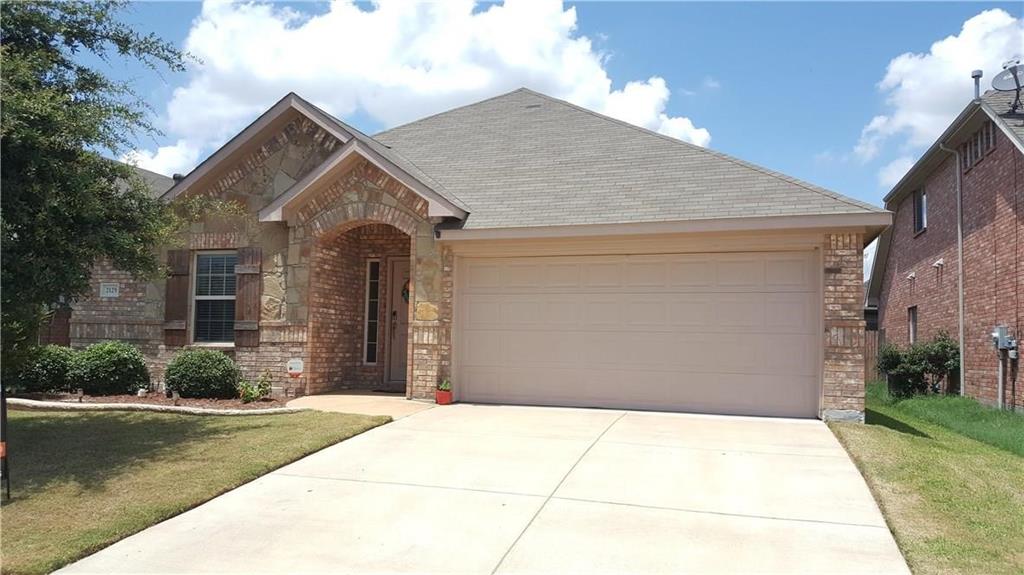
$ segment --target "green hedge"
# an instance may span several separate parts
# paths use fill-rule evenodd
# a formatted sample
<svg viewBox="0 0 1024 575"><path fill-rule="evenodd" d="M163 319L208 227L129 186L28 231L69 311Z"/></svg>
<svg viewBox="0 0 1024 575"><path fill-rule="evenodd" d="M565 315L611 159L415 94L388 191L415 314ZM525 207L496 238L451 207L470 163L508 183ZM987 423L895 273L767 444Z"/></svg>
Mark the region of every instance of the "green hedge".
<svg viewBox="0 0 1024 575"><path fill-rule="evenodd" d="M71 348L55 345L48 345L34 349L23 364L19 367L14 384L23 391L37 393L70 392L75 389L71 376L72 365L75 358L75 352Z"/></svg>
<svg viewBox="0 0 1024 575"><path fill-rule="evenodd" d="M169 390L178 392L182 398L235 398L239 396L238 386L241 379L241 372L233 360L220 351L204 349L188 349L180 352L174 356L168 365L165 374L165 384Z"/></svg>
<svg viewBox="0 0 1024 575"><path fill-rule="evenodd" d="M878 356L878 369L887 375L889 393L896 398L904 398L929 393L939 393L944 383L948 385L959 372L960 367L959 348L957 342L941 331L934 339L924 342L918 342L904 349L889 343L881 347Z"/></svg>
<svg viewBox="0 0 1024 575"><path fill-rule="evenodd" d="M85 349L75 354L69 374L72 388L82 388L88 395L103 395L134 394L140 389L149 388L150 379L144 356L138 349L127 343L116 341L109 341L91 345Z"/></svg>

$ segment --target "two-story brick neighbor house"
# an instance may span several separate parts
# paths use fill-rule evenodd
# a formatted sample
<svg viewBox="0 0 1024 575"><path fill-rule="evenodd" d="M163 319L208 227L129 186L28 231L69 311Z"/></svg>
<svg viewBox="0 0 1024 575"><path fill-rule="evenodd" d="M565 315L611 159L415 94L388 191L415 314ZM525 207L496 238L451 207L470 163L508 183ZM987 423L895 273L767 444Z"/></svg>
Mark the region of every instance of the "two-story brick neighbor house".
<svg viewBox="0 0 1024 575"><path fill-rule="evenodd" d="M368 136L290 93L161 196L168 201L191 194L209 194L245 205L248 216L236 222L213 217L194 225L180 247L165 251L171 275L163 282L140 284L112 269L96 270L93 296L75 304L70 324L74 347L105 339L129 340L147 352L156 374L174 352L189 346L211 347L231 354L250 378L268 369L278 395L291 396L349 388L402 390L411 398L432 399L437 383L448 379L460 401L677 410L722 413L858 419L863 418L862 248L892 221L889 212L769 170L633 126L529 90L522 89ZM288 377L288 364L303 366L301 377Z"/></svg>
<svg viewBox="0 0 1024 575"><path fill-rule="evenodd" d="M880 336L887 342L903 345L931 338L942 330L962 342L962 392L989 404L999 403L998 376L1001 361L989 335L997 324L1007 326L1011 334L1020 338L1024 308L1024 114L1010 114L1013 92L989 92L970 102L959 116L884 199L886 208L894 212L894 224L881 235L869 285L867 307L877 306ZM1004 405L1019 409L1024 403L1024 386L1016 380L1017 362L1007 358L1005 362Z"/></svg>

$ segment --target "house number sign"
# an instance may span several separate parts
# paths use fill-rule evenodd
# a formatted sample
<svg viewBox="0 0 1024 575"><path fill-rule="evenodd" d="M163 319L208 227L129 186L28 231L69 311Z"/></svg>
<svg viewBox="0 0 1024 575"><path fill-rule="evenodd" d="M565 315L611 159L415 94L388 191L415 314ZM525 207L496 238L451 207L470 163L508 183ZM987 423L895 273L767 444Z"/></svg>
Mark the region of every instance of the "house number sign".
<svg viewBox="0 0 1024 575"><path fill-rule="evenodd" d="M119 297L119 283L100 283L100 298L115 298Z"/></svg>
<svg viewBox="0 0 1024 575"><path fill-rule="evenodd" d="M302 359L294 358L287 361L287 372L290 377L295 378L300 377L303 373L304 367L304 363Z"/></svg>

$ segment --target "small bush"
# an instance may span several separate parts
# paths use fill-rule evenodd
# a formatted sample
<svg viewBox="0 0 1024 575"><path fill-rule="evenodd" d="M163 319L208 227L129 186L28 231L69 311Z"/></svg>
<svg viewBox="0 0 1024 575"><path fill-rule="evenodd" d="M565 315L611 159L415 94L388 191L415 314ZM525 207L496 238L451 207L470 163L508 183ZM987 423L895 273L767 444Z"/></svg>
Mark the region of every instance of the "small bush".
<svg viewBox="0 0 1024 575"><path fill-rule="evenodd" d="M272 384L271 386L272 377L269 371L265 371L256 382L251 382L242 378L238 385L238 394L243 403L248 403L269 397L272 390Z"/></svg>
<svg viewBox="0 0 1024 575"><path fill-rule="evenodd" d="M82 388L89 395L135 394L139 389L149 388L150 379L144 356L138 349L127 343L116 341L109 341L91 345L85 349L75 354L69 374L71 388Z"/></svg>
<svg viewBox="0 0 1024 575"><path fill-rule="evenodd" d="M234 398L238 396L238 388L241 377L240 370L230 357L219 351L207 349L188 349L180 352L174 356L168 365L165 374L165 384L169 390L178 392L182 398Z"/></svg>
<svg viewBox="0 0 1024 575"><path fill-rule="evenodd" d="M878 364L879 370L886 374L890 394L896 398L905 398L930 392L937 393L941 390L943 381L948 382L949 378L959 370L959 351L957 343L941 331L935 338L927 342L918 342L905 349L889 344L883 346L879 351Z"/></svg>
<svg viewBox="0 0 1024 575"><path fill-rule="evenodd" d="M37 393L60 392L68 392L73 391L71 376L72 363L76 354L71 348L55 345L47 345L36 349L33 353L20 368L17 378L18 385L23 391Z"/></svg>

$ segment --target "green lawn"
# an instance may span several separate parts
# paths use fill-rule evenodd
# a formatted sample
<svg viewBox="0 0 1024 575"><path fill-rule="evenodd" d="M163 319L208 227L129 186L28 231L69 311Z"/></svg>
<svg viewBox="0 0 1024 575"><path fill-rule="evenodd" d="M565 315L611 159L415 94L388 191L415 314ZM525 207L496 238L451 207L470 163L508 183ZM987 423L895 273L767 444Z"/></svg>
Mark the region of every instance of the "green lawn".
<svg viewBox="0 0 1024 575"><path fill-rule="evenodd" d="M920 419L946 427L966 436L1012 452L1024 457L1024 415L1008 411L1002 411L985 406L968 397L935 395L920 396L896 402L889 396L884 383L873 383L868 386L869 401L876 405L885 405L896 406L902 412Z"/></svg>
<svg viewBox="0 0 1024 575"><path fill-rule="evenodd" d="M13 500L2 507L2 567L4 573L46 573L169 517L182 512L295 459L386 422L390 418L317 412L237 417L198 416L118 412L65 413L11 411L8 443L11 471Z"/></svg>
<svg viewBox="0 0 1024 575"><path fill-rule="evenodd" d="M962 398L927 397L895 402L887 398L882 387L869 387L865 425L840 423L830 425L867 480L914 574L979 573L992 574L1024 574L1024 457L1019 455L1020 445L1009 445L1013 437L1021 437L1024 416L994 412Z"/></svg>

